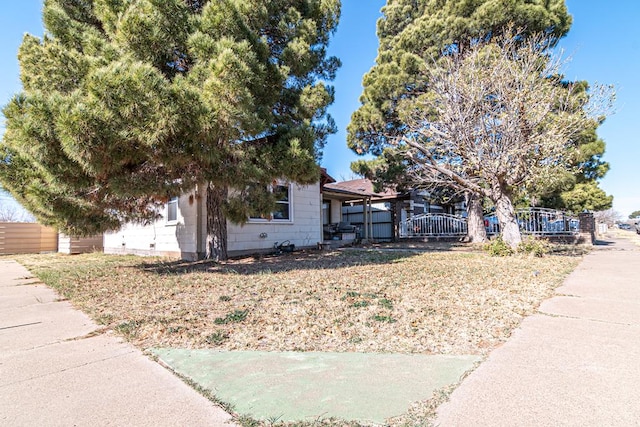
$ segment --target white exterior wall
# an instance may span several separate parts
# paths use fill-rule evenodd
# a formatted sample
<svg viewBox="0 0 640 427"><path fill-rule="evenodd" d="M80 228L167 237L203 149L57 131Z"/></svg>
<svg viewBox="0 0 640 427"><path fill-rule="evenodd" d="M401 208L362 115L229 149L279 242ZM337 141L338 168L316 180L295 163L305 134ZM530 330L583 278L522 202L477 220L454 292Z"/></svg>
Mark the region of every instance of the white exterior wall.
<svg viewBox="0 0 640 427"><path fill-rule="evenodd" d="M118 232L104 233L104 253L129 253L141 255L153 255L179 257L186 259L196 259L197 229L196 225L198 201L195 195L195 191L181 196L178 200L177 221L167 222L167 207L165 206L162 218L152 224L146 226L134 224L127 224Z"/></svg>
<svg viewBox="0 0 640 427"><path fill-rule="evenodd" d="M200 228L196 223L198 218L197 211L199 205L204 209L204 200L200 201L196 198L195 191L180 197L178 201L177 221L171 223L166 221L167 213L166 205L163 214L163 218L148 226L128 224L117 232L104 233L104 253L170 256L193 260L197 259L199 252L203 252L204 248L197 248L198 241L197 237L198 227L202 234L201 242L206 241L206 215L200 215ZM227 222L228 245L228 251L231 256L273 249L275 241L281 243L288 240L298 248L313 247L322 240L321 200L319 183L306 186L291 184L290 202L291 206L291 221L284 222L274 221L250 221L242 226Z"/></svg>
<svg viewBox="0 0 640 427"><path fill-rule="evenodd" d="M298 248L316 246L317 242L322 242L322 224L321 213L322 209L319 183L306 186L302 186L295 184L291 184L291 196L292 220L288 222L270 221L250 221L242 226L236 224L228 223L228 251L231 256L239 254L263 250L271 250L276 242L281 242L288 240Z"/></svg>
<svg viewBox="0 0 640 427"><path fill-rule="evenodd" d="M331 205L330 209L331 217L330 222L333 223L338 223L342 221L342 202L339 200L332 200L330 201Z"/></svg>
<svg viewBox="0 0 640 427"><path fill-rule="evenodd" d="M66 254L77 254L103 250L103 235L98 235L90 237L73 237L60 233L58 234L58 252Z"/></svg>

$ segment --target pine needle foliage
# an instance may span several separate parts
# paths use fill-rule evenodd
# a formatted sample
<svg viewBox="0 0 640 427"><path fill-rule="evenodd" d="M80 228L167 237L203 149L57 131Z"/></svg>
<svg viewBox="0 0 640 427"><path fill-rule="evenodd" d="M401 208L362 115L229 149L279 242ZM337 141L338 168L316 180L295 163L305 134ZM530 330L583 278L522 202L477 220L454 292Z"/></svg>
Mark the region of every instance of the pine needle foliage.
<svg viewBox="0 0 640 427"><path fill-rule="evenodd" d="M6 132L0 146L0 183L41 221L76 236L117 229L126 222L148 222L157 219L160 206L170 197L192 190L198 185L222 195L217 209L208 209L208 215L242 222L252 208L246 191L228 191L230 187L241 190L250 185L264 188L276 178L308 184L319 180L318 162L326 137L336 129L326 109L334 100L333 88L326 83L334 78L340 60L327 56L328 40L337 27L340 13L340 0L45 0L43 14L45 37L25 36L19 52L23 88L4 109ZM208 228L207 232L222 238L221 230Z"/></svg>

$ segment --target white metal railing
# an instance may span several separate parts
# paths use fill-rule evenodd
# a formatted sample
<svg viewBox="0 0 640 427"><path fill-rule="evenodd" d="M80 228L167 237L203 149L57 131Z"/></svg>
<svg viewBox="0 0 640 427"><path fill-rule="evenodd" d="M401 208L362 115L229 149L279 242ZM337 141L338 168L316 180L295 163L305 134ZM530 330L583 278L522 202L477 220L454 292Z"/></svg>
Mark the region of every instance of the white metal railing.
<svg viewBox="0 0 640 427"><path fill-rule="evenodd" d="M516 210L516 217L522 234L529 235L570 235L579 233L579 219L564 212L551 209L541 208L529 208ZM496 215L484 216L485 226L488 235L497 234L501 231Z"/></svg>
<svg viewBox="0 0 640 427"><path fill-rule="evenodd" d="M464 218L447 214L433 213L435 214L428 213L414 216L400 223L400 228L399 233L401 238L420 237L432 237L465 236L467 233L467 223Z"/></svg>
<svg viewBox="0 0 640 427"><path fill-rule="evenodd" d="M516 216L522 235L573 235L579 233L579 220L575 217L561 211L543 208L530 208L516 210ZM465 218L447 214L429 213L414 216L400 223L399 233L401 238L422 237L450 237L465 236L467 232L467 222ZM485 227L488 235L494 235L500 233L500 226L496 215L484 216Z"/></svg>

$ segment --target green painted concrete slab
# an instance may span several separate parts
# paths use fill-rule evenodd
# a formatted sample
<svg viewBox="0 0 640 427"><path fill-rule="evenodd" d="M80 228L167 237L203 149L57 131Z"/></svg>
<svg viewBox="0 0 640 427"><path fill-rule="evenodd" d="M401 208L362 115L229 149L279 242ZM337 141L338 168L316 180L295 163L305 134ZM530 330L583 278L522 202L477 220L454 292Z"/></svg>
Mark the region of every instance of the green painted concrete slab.
<svg viewBox="0 0 640 427"><path fill-rule="evenodd" d="M330 353L304 352L247 352L175 349L157 349L152 352L174 370L214 393L217 398L233 405L238 413L263 420L276 418L280 421L312 421L317 419L334 417L351 421L383 423L385 419L406 413L412 403L430 398L434 390L454 383L479 360L478 356L412 355L400 354Z"/></svg>

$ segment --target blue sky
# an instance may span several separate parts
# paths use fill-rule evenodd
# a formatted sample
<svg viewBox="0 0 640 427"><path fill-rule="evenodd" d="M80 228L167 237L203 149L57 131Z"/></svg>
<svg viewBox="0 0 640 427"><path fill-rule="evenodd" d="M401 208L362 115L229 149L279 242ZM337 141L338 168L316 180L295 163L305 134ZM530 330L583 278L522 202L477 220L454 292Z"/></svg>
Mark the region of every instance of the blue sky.
<svg viewBox="0 0 640 427"><path fill-rule="evenodd" d="M614 209L626 217L630 212L640 209L640 165L640 145L637 141L640 128L640 86L638 77L640 69L640 34L637 30L637 18L640 14L640 3L636 0L617 0L604 3L596 0L566 0L567 6L574 19L570 34L559 43L571 60L564 71L568 78L615 85L617 94L616 112L599 129L599 135L608 143L605 158L611 165L611 169L600 185L603 189L614 196ZM375 32L375 23L386 0L343 0L342 16L339 28L331 43L330 52L341 59L343 64L334 83L336 90L336 101L329 110L339 129L338 133L331 136L325 149L322 165L338 180L354 178L348 165L358 157L346 147L346 129L353 111L358 108L363 74L374 64L378 42ZM0 72L0 104L5 105L13 94L20 90L19 71L16 54L24 32L42 36L41 11L41 0L22 0L18 2L8 1L0 3L0 54L2 58ZM7 203L6 199L0 198L0 204Z"/></svg>

